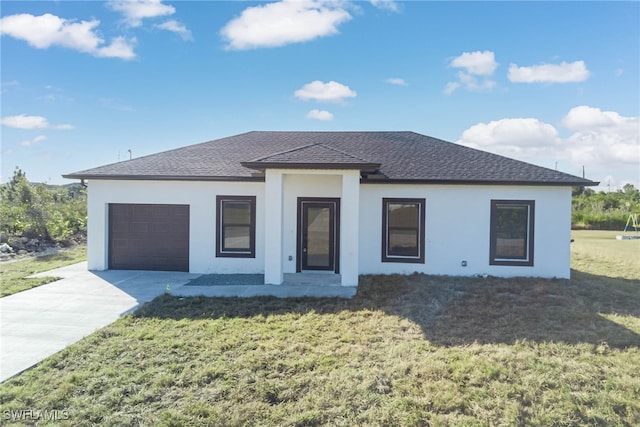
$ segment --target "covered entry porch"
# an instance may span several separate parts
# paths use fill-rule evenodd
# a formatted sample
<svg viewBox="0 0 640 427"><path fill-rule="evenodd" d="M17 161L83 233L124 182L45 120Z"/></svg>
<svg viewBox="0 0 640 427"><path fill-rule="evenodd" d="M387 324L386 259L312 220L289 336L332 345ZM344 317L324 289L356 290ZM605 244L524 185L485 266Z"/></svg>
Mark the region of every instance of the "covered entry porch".
<svg viewBox="0 0 640 427"><path fill-rule="evenodd" d="M362 173L374 173L381 165L351 155L326 145L314 143L246 162L241 162L242 166L259 171L265 178L265 247L264 284L283 285L287 274L321 270L336 276L342 287L358 287L358 275L360 179Z"/></svg>
<svg viewBox="0 0 640 427"><path fill-rule="evenodd" d="M358 170L266 169L265 174L265 249L264 285L286 285L295 281L317 284L330 284L353 287L357 286L358 276L359 185L360 174Z"/></svg>

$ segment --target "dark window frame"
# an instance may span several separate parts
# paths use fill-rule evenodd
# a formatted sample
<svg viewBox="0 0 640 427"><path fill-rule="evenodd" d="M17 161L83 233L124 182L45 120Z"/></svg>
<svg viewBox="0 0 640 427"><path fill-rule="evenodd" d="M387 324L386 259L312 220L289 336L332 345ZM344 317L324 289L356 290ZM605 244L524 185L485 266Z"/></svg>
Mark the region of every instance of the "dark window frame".
<svg viewBox="0 0 640 427"><path fill-rule="evenodd" d="M490 265L509 266L534 266L535 217L535 200L491 200L490 235ZM497 216L499 207L503 205L512 206L528 206L527 242L525 244L527 255L523 258L514 257L512 258L497 258Z"/></svg>
<svg viewBox="0 0 640 427"><path fill-rule="evenodd" d="M426 207L426 200L423 198L382 198L382 240L381 244L382 250L382 262L409 263L425 263L425 249ZM418 257L402 256L389 254L388 241L389 234L388 229L388 208L389 204L417 204L419 207L418 240Z"/></svg>
<svg viewBox="0 0 640 427"><path fill-rule="evenodd" d="M245 258L255 258L256 213L256 196L224 196L220 195L216 197L216 257ZM248 250L229 250L224 247L224 227L233 226L239 224L224 224L223 211L223 202L248 202L250 207L249 242L250 246ZM243 227L247 224L241 224Z"/></svg>

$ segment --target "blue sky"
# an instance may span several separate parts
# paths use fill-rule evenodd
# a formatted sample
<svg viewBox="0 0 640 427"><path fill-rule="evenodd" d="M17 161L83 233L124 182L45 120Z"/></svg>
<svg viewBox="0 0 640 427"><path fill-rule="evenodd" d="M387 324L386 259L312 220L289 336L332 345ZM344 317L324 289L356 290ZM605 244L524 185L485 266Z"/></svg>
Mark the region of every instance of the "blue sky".
<svg viewBox="0 0 640 427"><path fill-rule="evenodd" d="M67 183L60 175L114 162L140 156L253 130L410 130L581 176L584 165L587 178L603 182L600 189L617 189L628 182L640 187L640 4L636 2L506 2L282 1L278 2L160 1L61 1L1 1L2 182L10 178L16 165L33 181Z"/></svg>

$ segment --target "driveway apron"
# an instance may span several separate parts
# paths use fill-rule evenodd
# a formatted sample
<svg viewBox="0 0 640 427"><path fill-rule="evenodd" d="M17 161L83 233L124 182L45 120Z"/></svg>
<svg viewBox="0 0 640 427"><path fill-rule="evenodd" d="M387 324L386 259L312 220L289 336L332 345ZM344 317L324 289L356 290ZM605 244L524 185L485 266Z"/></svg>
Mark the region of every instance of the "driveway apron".
<svg viewBox="0 0 640 427"><path fill-rule="evenodd" d="M133 271L117 270L98 272L88 271L86 261L35 275L62 278L57 281L12 295L0 298L0 382L5 380L25 370L82 338L110 324L142 303L149 301L172 287L181 286L199 275L179 272Z"/></svg>

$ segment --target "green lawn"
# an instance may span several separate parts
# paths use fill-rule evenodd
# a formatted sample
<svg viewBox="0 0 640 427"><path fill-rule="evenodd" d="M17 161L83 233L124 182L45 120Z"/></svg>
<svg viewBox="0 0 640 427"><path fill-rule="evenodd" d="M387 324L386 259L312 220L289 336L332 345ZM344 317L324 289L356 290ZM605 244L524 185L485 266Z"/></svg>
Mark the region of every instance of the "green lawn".
<svg viewBox="0 0 640 427"><path fill-rule="evenodd" d="M353 300L252 298L246 299L177 298L166 295L48 359L35 368L0 385L1 413L23 409L67 411L69 419L54 425L170 426L191 425L267 426L440 425L600 425L640 425L640 276L631 269L617 268L615 278L602 274L613 255L591 253L589 262L580 263L571 280L560 280L434 277L421 275L362 277L358 294ZM598 246L588 234L575 233L573 252Z"/></svg>
<svg viewBox="0 0 640 427"><path fill-rule="evenodd" d="M34 278L28 279L27 276L72 264L86 260L86 245L80 245L75 248L59 252L55 254L41 257L32 257L17 261L6 262L0 263L0 297L9 295L54 281L55 277Z"/></svg>
<svg viewBox="0 0 640 427"><path fill-rule="evenodd" d="M572 245L572 267L575 269L609 277L624 277L640 279L640 239L634 240L617 240L615 236L623 234L621 231L603 231L595 230L585 231L572 231L572 237L575 241ZM635 232L631 231L624 234L635 236Z"/></svg>

